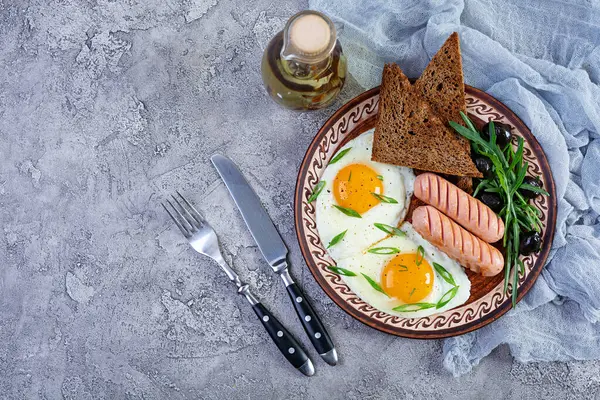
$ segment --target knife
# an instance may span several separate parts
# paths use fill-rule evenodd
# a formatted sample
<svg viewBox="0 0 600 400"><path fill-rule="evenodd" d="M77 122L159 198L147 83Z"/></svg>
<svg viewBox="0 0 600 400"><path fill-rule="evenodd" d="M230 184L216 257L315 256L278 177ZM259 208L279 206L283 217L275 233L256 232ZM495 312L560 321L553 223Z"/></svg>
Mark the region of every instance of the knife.
<svg viewBox="0 0 600 400"><path fill-rule="evenodd" d="M288 250L280 235L258 197L237 167L229 158L216 153L210 158L229 191L254 239L267 262L282 279L299 318L311 342L322 358L330 365L336 365L338 360L337 353L329 335L309 301L303 294L298 285L294 282L289 273L287 256Z"/></svg>

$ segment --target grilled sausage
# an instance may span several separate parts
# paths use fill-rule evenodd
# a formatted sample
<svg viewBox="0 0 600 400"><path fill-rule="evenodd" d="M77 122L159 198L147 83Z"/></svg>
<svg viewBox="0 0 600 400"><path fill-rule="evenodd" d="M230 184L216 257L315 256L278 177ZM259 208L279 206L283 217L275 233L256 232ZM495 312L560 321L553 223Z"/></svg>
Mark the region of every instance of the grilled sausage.
<svg viewBox="0 0 600 400"><path fill-rule="evenodd" d="M504 259L500 251L469 232L432 206L421 206L414 210L412 217L412 223L415 230L423 237L449 256L473 271L484 276L493 276L499 273L504 267Z"/></svg>
<svg viewBox="0 0 600 400"><path fill-rule="evenodd" d="M452 219L469 231L485 241L489 243L494 243L501 239L504 234L504 224L501 218L494 213L490 208L477 199L471 196L451 183L437 175L430 173L425 173L418 176L415 181L414 188L414 193L417 198L433 206Z"/></svg>

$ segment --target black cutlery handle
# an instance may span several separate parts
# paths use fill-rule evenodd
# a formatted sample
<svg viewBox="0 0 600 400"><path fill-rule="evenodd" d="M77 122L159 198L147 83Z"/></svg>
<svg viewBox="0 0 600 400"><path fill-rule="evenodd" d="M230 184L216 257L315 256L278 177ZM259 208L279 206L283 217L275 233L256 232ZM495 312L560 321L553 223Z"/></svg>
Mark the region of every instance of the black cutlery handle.
<svg viewBox="0 0 600 400"><path fill-rule="evenodd" d="M337 362L337 355L335 352L334 346L328 333L313 308L308 299L305 297L296 283L292 283L287 286L287 290L297 313L306 332L314 347L327 363L334 366Z"/></svg>
<svg viewBox="0 0 600 400"><path fill-rule="evenodd" d="M256 314L262 323L268 333L286 359L297 369L308 376L314 375L314 368L310 360L302 348L296 340L287 330L266 308L262 303L258 302L252 306Z"/></svg>

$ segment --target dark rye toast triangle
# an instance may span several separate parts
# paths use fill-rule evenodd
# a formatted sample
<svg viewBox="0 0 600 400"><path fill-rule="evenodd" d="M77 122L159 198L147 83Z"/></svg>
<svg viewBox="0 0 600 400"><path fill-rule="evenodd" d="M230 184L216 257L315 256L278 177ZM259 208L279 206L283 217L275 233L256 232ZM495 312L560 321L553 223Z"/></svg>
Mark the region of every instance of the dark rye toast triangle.
<svg viewBox="0 0 600 400"><path fill-rule="evenodd" d="M454 31L430 61L420 78L416 81L414 85L446 125L450 120L464 125L460 112L466 112L464 81L459 35ZM446 177L470 194L473 190L472 180L467 177L456 178ZM456 134L463 146L470 152L470 144L468 140Z"/></svg>
<svg viewBox="0 0 600 400"><path fill-rule="evenodd" d="M374 161L392 164L450 175L480 177L481 175L472 161L469 153L451 130L433 111L430 105L411 84L397 64L385 64L380 94L379 110L374 137L372 156Z"/></svg>
<svg viewBox="0 0 600 400"><path fill-rule="evenodd" d="M446 41L431 60L419 78L414 85L417 90L432 107L446 125L450 120L464 125L460 113L461 111L466 114L464 82L459 37L455 31ZM469 148L469 141L457 134L457 136L466 148Z"/></svg>

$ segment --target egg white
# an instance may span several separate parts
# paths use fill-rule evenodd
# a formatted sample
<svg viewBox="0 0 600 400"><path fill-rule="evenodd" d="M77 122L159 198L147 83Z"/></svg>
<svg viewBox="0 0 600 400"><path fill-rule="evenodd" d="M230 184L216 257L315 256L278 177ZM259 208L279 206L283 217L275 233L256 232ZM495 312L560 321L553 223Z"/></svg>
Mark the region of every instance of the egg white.
<svg viewBox="0 0 600 400"><path fill-rule="evenodd" d="M400 312L392 310L403 303L399 299L390 298L374 289L362 274L366 274L380 284L382 268L397 254L387 255L373 254L368 252L345 258L337 262L337 266L353 272L357 276L341 276L353 292L357 294L362 300L379 310L397 316L409 318L414 318L437 314L464 304L469 298L471 284L466 274L461 266L422 237L415 231L410 223L406 222L401 225L401 230L405 232L406 236L392 236L378 243L376 247L396 247L403 253L416 253L419 245L424 248L424 257L432 267L434 274L432 292L419 302L437 303L444 294L453 287L440 276L433 267L434 262L443 266L451 275L459 288L456 296L440 309L433 308L410 312Z"/></svg>
<svg viewBox="0 0 600 400"><path fill-rule="evenodd" d="M415 176L412 169L375 162L371 160L373 133L373 129L350 141L342 148L338 152L351 148L340 160L327 166L321 178L326 183L316 201L316 224L322 242L326 248L333 238L342 232L346 231L344 238L328 250L329 255L336 261L361 253L378 241L386 237L386 233L374 226L376 222L396 227L405 216L413 193ZM337 203L333 191L333 183L339 171L346 166L357 163L366 165L383 177L384 195L396 199L399 204L380 203L361 215L361 218L354 218L346 215L334 207Z"/></svg>

